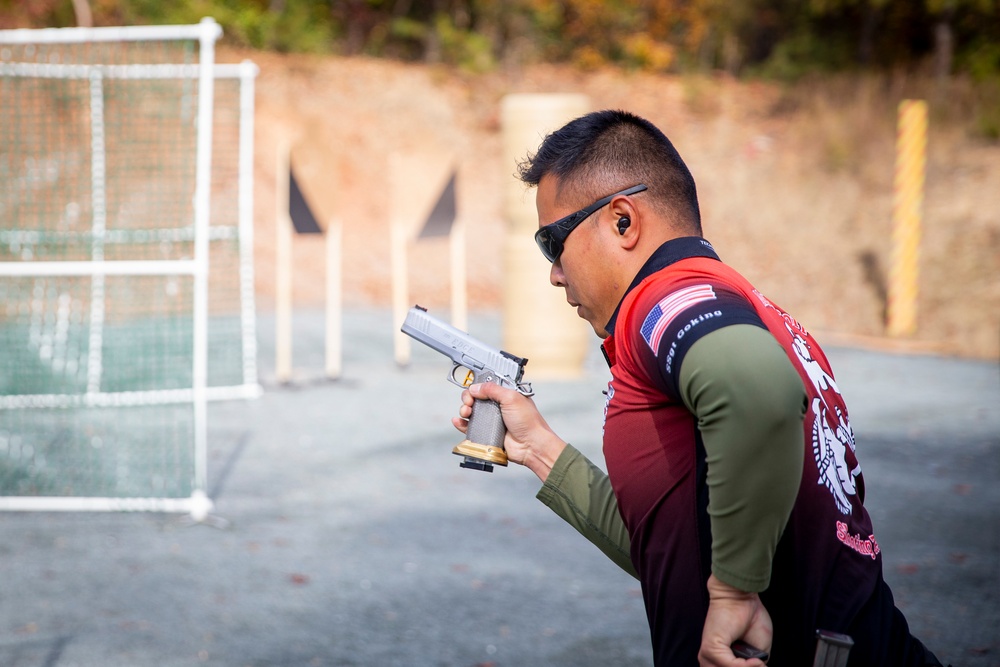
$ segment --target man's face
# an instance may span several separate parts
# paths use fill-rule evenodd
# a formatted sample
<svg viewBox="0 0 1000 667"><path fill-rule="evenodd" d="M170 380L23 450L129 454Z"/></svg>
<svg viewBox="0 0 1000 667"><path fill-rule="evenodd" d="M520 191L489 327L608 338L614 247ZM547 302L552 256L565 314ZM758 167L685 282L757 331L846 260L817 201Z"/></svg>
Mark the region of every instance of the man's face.
<svg viewBox="0 0 1000 667"><path fill-rule="evenodd" d="M614 226L608 206L604 206L576 227L564 241L562 254L551 264L550 283L565 290L567 302L577 310L578 316L587 321L600 338L608 337L605 327L620 300L625 287L619 275L613 232ZM542 178L536 191L536 203L540 227L547 225L592 203L591 201L571 201L567 198L557 202L558 179L550 175Z"/></svg>

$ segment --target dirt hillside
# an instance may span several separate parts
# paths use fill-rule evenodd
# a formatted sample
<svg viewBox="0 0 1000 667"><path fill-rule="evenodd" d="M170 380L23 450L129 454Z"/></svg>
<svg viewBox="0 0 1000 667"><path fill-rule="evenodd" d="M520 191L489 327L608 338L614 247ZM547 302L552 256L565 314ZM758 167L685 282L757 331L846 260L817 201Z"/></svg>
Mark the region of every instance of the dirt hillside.
<svg viewBox="0 0 1000 667"><path fill-rule="evenodd" d="M219 60L233 62L248 57L262 67L257 86L256 188L256 279L260 309L273 308L275 153L280 136L291 136L297 175L321 218L337 216L344 221L344 291L347 304L389 304L389 185L386 175L390 155L454 151L459 157L458 204L468 222L470 307L499 307L502 281L503 197L515 165L501 163L500 102L505 94L525 92L571 92L587 94L593 108L623 108L645 116L664 129L688 163L698 183L705 233L725 259L811 329L875 345L987 358L1000 356L1000 146L972 138L955 124L931 118L921 260L918 333L910 340L889 342L884 337L885 282L890 263L896 99L920 92L919 83L905 79L840 81L789 92L774 85L719 78L682 78L606 70L584 73L567 67L539 66L520 71L473 75L438 68L359 58L325 58L222 51ZM441 241L418 244L411 253L411 294L430 307L447 303L447 248ZM323 243L319 237L299 237L295 243L295 305L319 307L323 299Z"/></svg>

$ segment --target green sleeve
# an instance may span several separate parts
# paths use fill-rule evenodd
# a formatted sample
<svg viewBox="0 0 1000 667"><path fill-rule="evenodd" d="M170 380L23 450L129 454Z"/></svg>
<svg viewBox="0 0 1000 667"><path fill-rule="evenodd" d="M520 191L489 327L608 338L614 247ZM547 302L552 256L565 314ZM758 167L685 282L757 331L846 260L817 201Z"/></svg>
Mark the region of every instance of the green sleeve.
<svg viewBox="0 0 1000 667"><path fill-rule="evenodd" d="M682 400L697 418L707 457L707 478L712 539L712 570L717 578L742 590L756 593L768 588L774 551L792 508L800 485L804 459L803 426L806 398L801 378L771 333L753 325L733 325L710 333L694 343L682 361L679 386Z"/></svg>
<svg viewBox="0 0 1000 667"><path fill-rule="evenodd" d="M537 498L584 536L620 567L637 579L637 574L629 556L629 537L618 510L617 502L607 475L571 445L567 445L555 463L544 484L537 494Z"/></svg>

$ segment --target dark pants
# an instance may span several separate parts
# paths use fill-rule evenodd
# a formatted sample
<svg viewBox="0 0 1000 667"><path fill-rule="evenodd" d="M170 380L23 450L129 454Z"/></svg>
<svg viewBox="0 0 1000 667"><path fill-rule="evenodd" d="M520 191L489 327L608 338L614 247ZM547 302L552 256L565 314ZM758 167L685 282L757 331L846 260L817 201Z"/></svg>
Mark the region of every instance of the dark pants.
<svg viewBox="0 0 1000 667"><path fill-rule="evenodd" d="M882 581L880 587L854 620L850 634L858 650L852 650L848 663L848 667L943 667L942 662L916 638L911 635L905 616L895 607L891 589ZM873 652L870 647L880 647Z"/></svg>

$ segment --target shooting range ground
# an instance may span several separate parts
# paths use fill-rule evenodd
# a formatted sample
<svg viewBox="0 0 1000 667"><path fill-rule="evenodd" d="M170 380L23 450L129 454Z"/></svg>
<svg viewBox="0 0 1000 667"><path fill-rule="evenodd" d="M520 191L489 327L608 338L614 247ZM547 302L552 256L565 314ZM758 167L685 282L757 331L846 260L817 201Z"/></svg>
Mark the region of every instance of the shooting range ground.
<svg viewBox="0 0 1000 667"><path fill-rule="evenodd" d="M345 357L342 380L328 383L323 376L323 310L296 312L295 359L317 372L315 381L281 386L274 381L273 316L260 317L262 397L256 401L212 403L209 414L209 492L228 527L186 526L177 517L154 514L1 514L3 603L0 607L0 664L100 667L132 665L258 667L285 665L514 666L649 666L648 632L638 586L534 498L539 485L532 474L516 465L490 474L460 469L451 449L462 436L449 425L459 402L457 389L445 381L446 359L423 346L414 346L411 367L401 370L392 360L391 309L347 309L344 318ZM827 350L849 405L887 580L914 630L947 664L991 667L1000 653L1000 576L995 565L1000 557L1000 414L1000 376L994 363L927 356L889 355L835 347ZM607 371L595 347L577 380L536 382L537 400L553 428L600 462L599 433ZM469 332L490 344L501 345L500 312L472 311Z"/></svg>

